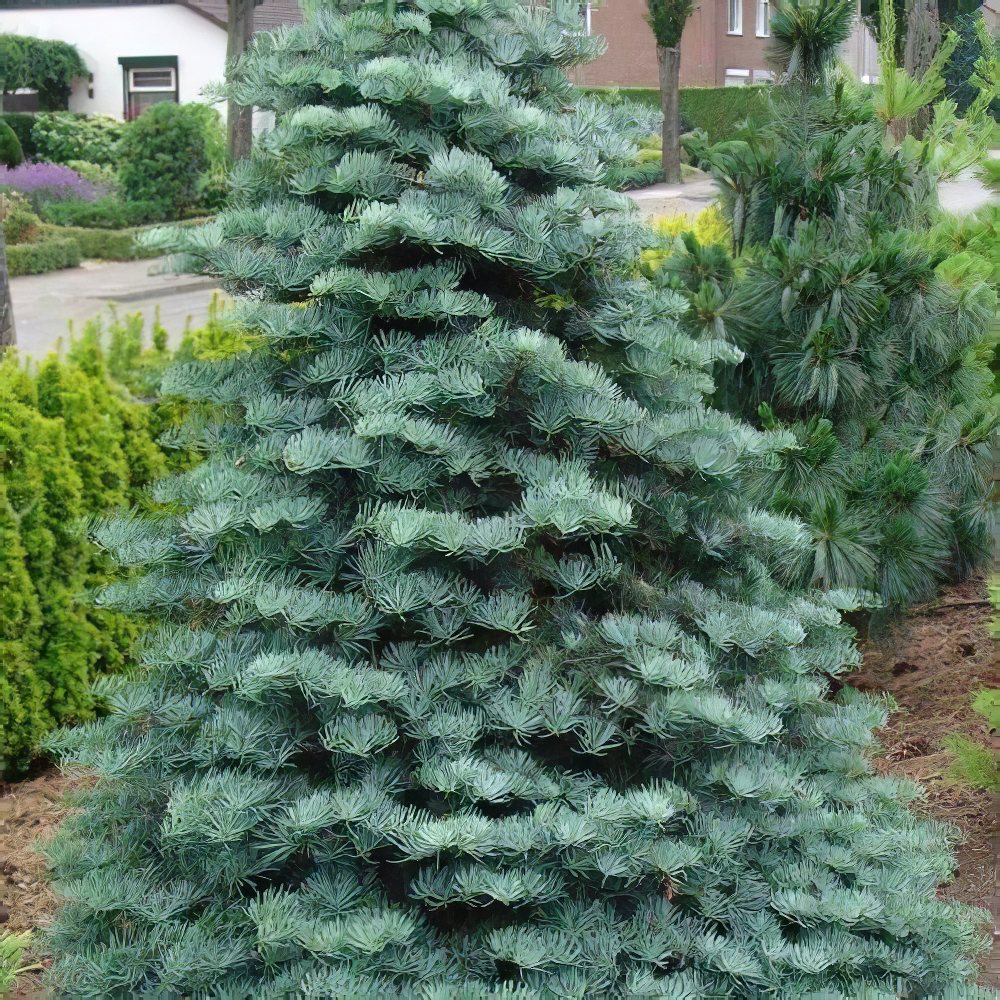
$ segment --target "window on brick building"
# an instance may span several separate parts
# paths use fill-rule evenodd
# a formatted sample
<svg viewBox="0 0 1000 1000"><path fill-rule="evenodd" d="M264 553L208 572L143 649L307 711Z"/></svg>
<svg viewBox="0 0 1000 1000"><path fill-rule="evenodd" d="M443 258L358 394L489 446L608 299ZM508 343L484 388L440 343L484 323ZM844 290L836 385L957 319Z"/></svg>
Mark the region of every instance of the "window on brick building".
<svg viewBox="0 0 1000 1000"><path fill-rule="evenodd" d="M756 17L756 37L770 37L770 0L757 0Z"/></svg>
<svg viewBox="0 0 1000 1000"><path fill-rule="evenodd" d="M728 34L742 34L742 0L728 0Z"/></svg>

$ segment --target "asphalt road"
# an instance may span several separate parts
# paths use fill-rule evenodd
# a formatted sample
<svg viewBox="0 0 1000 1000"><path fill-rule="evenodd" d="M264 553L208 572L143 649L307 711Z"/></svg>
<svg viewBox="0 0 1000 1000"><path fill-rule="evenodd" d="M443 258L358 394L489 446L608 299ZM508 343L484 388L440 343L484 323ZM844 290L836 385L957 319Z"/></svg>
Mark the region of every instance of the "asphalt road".
<svg viewBox="0 0 1000 1000"><path fill-rule="evenodd" d="M194 328L204 324L215 285L213 280L190 275L155 273L164 265L164 258L127 262L86 261L78 267L37 275L13 277L10 281L18 351L40 358L66 341L71 326L78 334L86 321L106 311L109 304L116 303L120 313L142 312L149 338L157 304L160 308L160 320L169 332L171 346L177 346L188 319Z"/></svg>

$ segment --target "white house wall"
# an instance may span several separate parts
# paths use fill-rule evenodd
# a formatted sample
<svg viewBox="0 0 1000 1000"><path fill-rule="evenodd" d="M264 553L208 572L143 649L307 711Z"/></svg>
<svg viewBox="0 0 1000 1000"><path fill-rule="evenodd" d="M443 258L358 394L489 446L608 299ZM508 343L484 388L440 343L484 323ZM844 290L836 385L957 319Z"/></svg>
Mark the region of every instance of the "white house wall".
<svg viewBox="0 0 1000 1000"><path fill-rule="evenodd" d="M226 31L205 18L179 4L143 6L24 9L0 9L0 33L28 35L47 40L61 40L75 45L93 76L93 84L78 80L70 99L70 110L124 117L123 72L118 57L177 56L180 102L203 100L201 92L206 85L221 80L224 73L226 46ZM91 87L94 97L87 96Z"/></svg>

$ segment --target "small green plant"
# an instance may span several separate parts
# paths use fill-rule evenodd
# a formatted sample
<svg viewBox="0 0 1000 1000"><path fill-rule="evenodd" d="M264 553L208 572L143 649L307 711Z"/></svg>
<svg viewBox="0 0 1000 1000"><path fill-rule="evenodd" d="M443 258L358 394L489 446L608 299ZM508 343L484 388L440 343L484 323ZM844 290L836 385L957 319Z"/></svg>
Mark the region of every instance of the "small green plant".
<svg viewBox="0 0 1000 1000"><path fill-rule="evenodd" d="M973 703L973 710L987 719L991 729L1000 729L1000 690L983 689L977 695Z"/></svg>
<svg viewBox="0 0 1000 1000"><path fill-rule="evenodd" d="M26 159L31 159L35 157L37 151L31 136L31 131L36 117L34 113L14 112L6 112L1 116L3 121L11 127L18 139Z"/></svg>
<svg viewBox="0 0 1000 1000"><path fill-rule="evenodd" d="M990 791L1000 790L1000 774L994 753L990 749L962 734L954 733L945 738L944 743L945 748L956 756L956 761L948 771L952 776L960 778L974 787Z"/></svg>
<svg viewBox="0 0 1000 1000"><path fill-rule="evenodd" d="M24 154L19 140L16 134L7 123L0 119L0 164L12 168L18 166L24 159Z"/></svg>
<svg viewBox="0 0 1000 1000"><path fill-rule="evenodd" d="M36 116L31 134L35 144L38 158L68 165L72 161L85 161L92 164L111 165L116 162L118 144L126 126L118 120L105 115L81 115L67 112L57 113L44 113Z"/></svg>
<svg viewBox="0 0 1000 1000"><path fill-rule="evenodd" d="M31 932L12 933L7 931L0 933L0 994L5 994L15 986L19 976L27 972L43 968L40 964L22 965L20 963L24 952L30 944L31 938Z"/></svg>
<svg viewBox="0 0 1000 1000"><path fill-rule="evenodd" d="M38 206L43 221L60 226L113 230L119 230L158 220L162 214L162 208L158 203L125 201L114 195L108 195L91 202L81 200L49 201Z"/></svg>
<svg viewBox="0 0 1000 1000"><path fill-rule="evenodd" d="M127 200L153 204L161 218L181 218L201 206L206 187L213 188L214 181L205 181L214 175L225 155L224 133L218 113L201 103L179 104L164 102L147 109L141 116L125 126L119 146L119 177L122 191Z"/></svg>

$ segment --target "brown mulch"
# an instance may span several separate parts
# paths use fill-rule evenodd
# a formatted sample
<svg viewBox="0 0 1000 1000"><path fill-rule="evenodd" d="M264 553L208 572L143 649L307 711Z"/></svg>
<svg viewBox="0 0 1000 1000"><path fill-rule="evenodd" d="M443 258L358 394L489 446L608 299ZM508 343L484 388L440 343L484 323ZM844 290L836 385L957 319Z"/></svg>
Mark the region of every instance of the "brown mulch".
<svg viewBox="0 0 1000 1000"><path fill-rule="evenodd" d="M60 822L71 811L63 802L65 794L79 785L81 779L71 779L62 775L53 767L49 767L33 778L13 785L0 785L0 922L2 929L16 932L44 928L52 924L56 909L56 898L45 877L45 860L32 848L36 841L44 841L53 836ZM39 988L38 974L28 974L6 996L39 999L50 995ZM34 958L27 952L21 962L32 963Z"/></svg>
<svg viewBox="0 0 1000 1000"><path fill-rule="evenodd" d="M975 694L981 687L1000 688L1000 675L989 626L993 613L987 599L986 579L975 579L944 588L937 599L914 608L885 635L864 642L864 666L844 680L860 690L890 693L899 705L878 737L886 751L874 763L884 772L917 780L927 791L926 801L915 804L914 811L958 826L964 835L957 851L958 870L953 881L939 889L938 897L984 907L994 894L994 857L991 839L995 821L991 793L971 787L949 773L955 758L944 749L944 739L956 731L992 749L987 722L970 708Z"/></svg>

